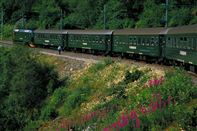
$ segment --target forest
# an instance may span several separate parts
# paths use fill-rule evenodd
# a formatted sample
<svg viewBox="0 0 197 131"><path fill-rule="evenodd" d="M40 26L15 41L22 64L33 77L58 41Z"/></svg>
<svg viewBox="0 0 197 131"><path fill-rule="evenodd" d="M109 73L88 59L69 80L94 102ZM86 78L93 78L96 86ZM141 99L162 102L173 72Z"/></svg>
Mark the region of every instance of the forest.
<svg viewBox="0 0 197 131"><path fill-rule="evenodd" d="M62 29L60 28L67 29L114 29L129 28L152 27L163 27L167 24L169 26L177 26L184 25L193 24L197 23L197 0L85 0L81 1L77 0L1 0L0 4L1 14L3 13L4 19L5 36L7 30L14 27L23 28L34 28L46 29L51 28ZM167 11L167 22L166 19L166 9ZM168 1L168 4L165 2Z"/></svg>

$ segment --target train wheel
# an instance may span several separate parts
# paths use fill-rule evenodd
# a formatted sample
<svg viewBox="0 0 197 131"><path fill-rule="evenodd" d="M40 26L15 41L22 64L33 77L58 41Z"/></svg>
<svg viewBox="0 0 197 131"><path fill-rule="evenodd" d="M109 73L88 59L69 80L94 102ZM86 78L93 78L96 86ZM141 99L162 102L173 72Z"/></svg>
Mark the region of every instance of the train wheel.
<svg viewBox="0 0 197 131"><path fill-rule="evenodd" d="M77 49L75 47L74 50L75 54L77 51Z"/></svg>
<svg viewBox="0 0 197 131"><path fill-rule="evenodd" d="M121 53L121 58L124 58L124 53Z"/></svg>
<svg viewBox="0 0 197 131"><path fill-rule="evenodd" d="M95 55L95 51L93 50L91 50L91 54Z"/></svg>

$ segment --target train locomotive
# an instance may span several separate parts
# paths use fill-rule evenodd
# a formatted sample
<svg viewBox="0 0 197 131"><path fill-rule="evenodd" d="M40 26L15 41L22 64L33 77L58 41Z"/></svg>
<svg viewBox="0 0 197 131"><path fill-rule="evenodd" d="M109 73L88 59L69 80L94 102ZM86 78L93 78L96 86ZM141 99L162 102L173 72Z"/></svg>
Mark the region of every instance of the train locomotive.
<svg viewBox="0 0 197 131"><path fill-rule="evenodd" d="M192 25L167 28L148 28L130 29L108 30L42 30L14 29L13 34L13 43L25 45L33 44L37 46L48 47L53 47L57 48L59 46L66 50L87 50L92 53L99 52L105 54L114 54L129 55L136 60L136 58L148 61L160 62L165 63L172 65L181 65L185 67L194 72L197 72L197 24Z"/></svg>

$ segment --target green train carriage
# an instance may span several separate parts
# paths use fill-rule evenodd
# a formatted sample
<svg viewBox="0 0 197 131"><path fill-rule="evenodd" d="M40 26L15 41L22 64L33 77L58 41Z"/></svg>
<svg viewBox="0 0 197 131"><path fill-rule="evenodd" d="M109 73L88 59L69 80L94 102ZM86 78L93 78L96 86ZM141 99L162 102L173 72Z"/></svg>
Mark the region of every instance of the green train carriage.
<svg viewBox="0 0 197 131"><path fill-rule="evenodd" d="M177 63L181 64L190 66L190 68L194 68L191 70L195 70L193 69L196 68L197 64L197 24L194 25L177 27L173 28L169 28L165 36L166 38L166 45L163 50L163 56L168 60L173 63Z"/></svg>
<svg viewBox="0 0 197 131"><path fill-rule="evenodd" d="M67 45L67 35L68 31L62 30L35 30L34 33L34 44L36 45L50 47L55 47L62 46L60 47L65 48Z"/></svg>
<svg viewBox="0 0 197 131"><path fill-rule="evenodd" d="M157 60L161 58L162 53L161 52L163 43L164 44L166 43L163 40L164 35L160 33L166 30L165 28L142 28L140 29L128 29L116 30L115 32L114 30L112 51L116 53L129 54L133 54L136 58L138 55L138 57L142 56L146 59L147 57L156 58Z"/></svg>
<svg viewBox="0 0 197 131"><path fill-rule="evenodd" d="M111 50L112 35L113 31L109 30L71 30L69 31L68 32L68 48L75 49L85 49L95 51L101 51L107 53L109 53Z"/></svg>
<svg viewBox="0 0 197 131"><path fill-rule="evenodd" d="M33 30L23 29L14 29L13 32L13 43L17 44L21 44L25 45L26 44L30 44L33 40Z"/></svg>

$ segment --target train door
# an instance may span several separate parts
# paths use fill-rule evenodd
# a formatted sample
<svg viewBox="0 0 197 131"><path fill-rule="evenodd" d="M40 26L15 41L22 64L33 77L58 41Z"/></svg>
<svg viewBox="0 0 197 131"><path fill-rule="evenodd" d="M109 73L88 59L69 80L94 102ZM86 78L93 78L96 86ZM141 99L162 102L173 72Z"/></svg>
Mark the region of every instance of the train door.
<svg viewBox="0 0 197 131"><path fill-rule="evenodd" d="M112 35L106 35L104 36L105 38L106 52L107 54L110 53L110 52L112 48L112 43L111 45L112 41Z"/></svg>
<svg viewBox="0 0 197 131"><path fill-rule="evenodd" d="M159 38L159 45L160 57L163 57L164 59L165 55L166 41L166 36L162 35L160 35Z"/></svg>

